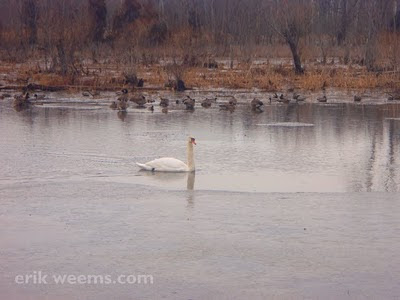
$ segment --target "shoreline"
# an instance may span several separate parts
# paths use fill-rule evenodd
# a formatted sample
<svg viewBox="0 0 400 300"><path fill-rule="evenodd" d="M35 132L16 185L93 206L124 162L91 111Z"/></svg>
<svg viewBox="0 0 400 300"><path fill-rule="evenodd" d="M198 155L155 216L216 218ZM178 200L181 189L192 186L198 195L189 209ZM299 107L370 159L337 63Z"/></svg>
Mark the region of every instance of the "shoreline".
<svg viewBox="0 0 400 300"><path fill-rule="evenodd" d="M272 93L276 92L297 91L321 92L329 88L353 90L361 93L367 91L381 90L387 93L400 93L400 72L393 71L379 72L368 72L365 68L354 65L347 66L340 64L334 64L322 65L318 63L308 64L304 75L296 75L290 64L274 64L258 61L249 64L237 63L232 69L224 63L225 59L219 59L215 68L178 65L179 71L184 82L187 90L205 90L224 89L249 91L256 90ZM145 65L141 64L135 66L133 74L144 81L144 86L139 88L127 83L124 72L123 67L113 64L85 64L85 73L62 76L58 74L44 71L38 62L31 61L23 64L17 64L2 62L0 68L0 90L14 89L15 90L22 89L30 84L35 90L50 91L69 91L74 92L87 90L106 91L117 91L123 88L147 92L156 91L165 91L172 90L165 85L177 78L162 64Z"/></svg>

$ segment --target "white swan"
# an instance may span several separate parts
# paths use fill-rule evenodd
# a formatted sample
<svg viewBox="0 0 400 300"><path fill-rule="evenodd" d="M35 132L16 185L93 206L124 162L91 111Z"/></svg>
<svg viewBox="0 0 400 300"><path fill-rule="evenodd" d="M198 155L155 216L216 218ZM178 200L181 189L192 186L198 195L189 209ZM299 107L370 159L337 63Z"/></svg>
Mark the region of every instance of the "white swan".
<svg viewBox="0 0 400 300"><path fill-rule="evenodd" d="M194 153L193 145L196 145L195 138L189 137L187 143L187 160L188 158L187 164L177 159L168 157L161 158L153 160L149 162L143 164L139 163L135 163L143 170L157 172L195 172Z"/></svg>

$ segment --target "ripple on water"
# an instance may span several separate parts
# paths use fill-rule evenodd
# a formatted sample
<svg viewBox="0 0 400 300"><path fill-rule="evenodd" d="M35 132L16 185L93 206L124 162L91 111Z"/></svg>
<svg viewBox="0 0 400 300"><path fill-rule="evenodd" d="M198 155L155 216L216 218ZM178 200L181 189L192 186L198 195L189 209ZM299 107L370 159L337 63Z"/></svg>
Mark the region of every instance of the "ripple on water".
<svg viewBox="0 0 400 300"><path fill-rule="evenodd" d="M277 123L259 124L256 125L259 126L276 127L314 127L314 124L309 123L293 122L279 122Z"/></svg>

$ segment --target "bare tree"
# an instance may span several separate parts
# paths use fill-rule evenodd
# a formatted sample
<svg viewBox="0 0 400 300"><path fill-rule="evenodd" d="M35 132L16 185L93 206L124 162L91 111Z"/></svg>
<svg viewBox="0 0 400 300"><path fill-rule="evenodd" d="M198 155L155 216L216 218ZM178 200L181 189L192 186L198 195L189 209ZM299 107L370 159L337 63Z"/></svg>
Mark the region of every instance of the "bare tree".
<svg viewBox="0 0 400 300"><path fill-rule="evenodd" d="M296 74L302 74L305 55L313 55L316 48L322 57L322 61L326 62L328 56L339 56L344 54L345 62L352 56L372 70L384 60L382 56L388 55L389 51L380 51L387 45L397 58L398 31L400 27L400 0L167 0L4 0L0 0L0 19L3 25L1 38L0 53L10 58L26 60L37 54L44 56L47 67L52 64L53 70L65 74L77 73L77 62L90 52L94 58L109 51L111 59L123 64L149 60L142 57L155 55L173 58L180 62L187 56L192 65L199 66L208 59L213 59L217 56L230 56L233 67L233 61L239 60L247 62L271 48L280 49L282 44L288 45ZM270 51L266 56L273 56L275 51ZM113 42L101 44L105 40Z"/></svg>
<svg viewBox="0 0 400 300"><path fill-rule="evenodd" d="M311 19L311 14L312 10L311 1L307 0L277 0L272 8L276 13L271 15L271 25L280 36L284 38L290 49L292 54L295 71L298 74L303 74L304 72L299 51L299 45L300 39L306 35L310 31Z"/></svg>
<svg viewBox="0 0 400 300"><path fill-rule="evenodd" d="M140 13L142 6L137 0L125 0L114 16L113 21L113 30L114 36L116 36L125 29L123 28L133 22L140 17Z"/></svg>
<svg viewBox="0 0 400 300"><path fill-rule="evenodd" d="M107 9L106 5L105 0L89 0L88 3L89 27L89 36L90 40L96 44L103 41L106 27L107 25Z"/></svg>
<svg viewBox="0 0 400 300"><path fill-rule="evenodd" d="M78 57L77 55L83 47L86 37L87 39L86 14L82 14L84 6L79 0L43 0L41 11L43 11L38 28L42 34L40 36L39 43L45 54L45 59L51 62L50 70L64 75L71 74L76 74L80 72L77 66Z"/></svg>
<svg viewBox="0 0 400 300"><path fill-rule="evenodd" d="M363 4L366 18L366 34L365 51L365 55L364 59L367 70L372 71L376 70L376 61L378 52L377 48L379 31L383 30L386 24L386 20L390 20L390 5L392 2L392 0L382 0L377 2L373 0L364 0Z"/></svg>
<svg viewBox="0 0 400 300"><path fill-rule="evenodd" d="M29 45L33 45L36 44L37 40L37 23L38 15L37 0L23 0L21 10L21 23L23 24L23 28Z"/></svg>

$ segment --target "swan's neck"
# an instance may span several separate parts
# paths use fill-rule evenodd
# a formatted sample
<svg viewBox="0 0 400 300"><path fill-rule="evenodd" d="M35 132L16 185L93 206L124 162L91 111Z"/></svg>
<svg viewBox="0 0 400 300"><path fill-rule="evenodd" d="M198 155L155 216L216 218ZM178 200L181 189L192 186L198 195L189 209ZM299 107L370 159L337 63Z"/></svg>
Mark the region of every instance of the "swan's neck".
<svg viewBox="0 0 400 300"><path fill-rule="evenodd" d="M190 142L189 141L187 148L187 163L189 171L193 171L195 170L194 153L193 144Z"/></svg>

